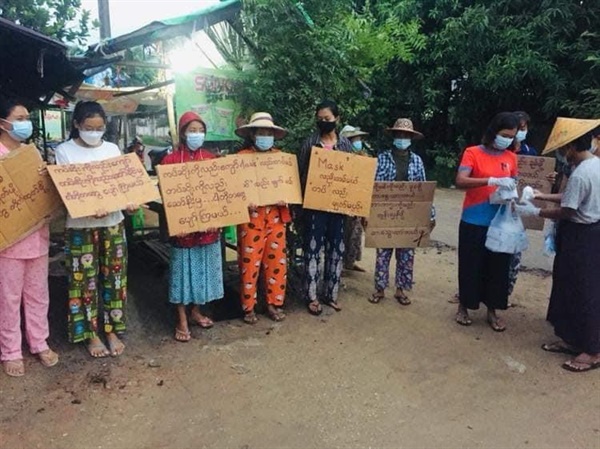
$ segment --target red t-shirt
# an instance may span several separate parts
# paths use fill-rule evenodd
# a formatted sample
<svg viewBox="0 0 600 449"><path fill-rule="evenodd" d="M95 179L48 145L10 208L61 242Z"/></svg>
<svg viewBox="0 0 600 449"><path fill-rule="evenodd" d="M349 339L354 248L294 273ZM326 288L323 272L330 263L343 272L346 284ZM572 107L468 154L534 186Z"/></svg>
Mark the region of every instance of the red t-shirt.
<svg viewBox="0 0 600 449"><path fill-rule="evenodd" d="M516 178L518 174L517 156L511 151L493 152L485 149L482 145L469 147L464 151L459 168L459 170L469 172L472 178L484 178L493 177L497 178L508 177ZM463 207L462 220L468 223L483 226L489 226L499 207L498 205L493 205L489 203L489 196L498 188L494 186L483 186L481 187L471 188L466 191Z"/></svg>
<svg viewBox="0 0 600 449"><path fill-rule="evenodd" d="M217 157L212 153L203 149L199 149L193 152L185 148L179 147L178 149L164 157L160 164L166 165L171 164L177 164L212 159ZM194 232L186 235L174 237L171 238L171 242L173 246L181 248L189 248L211 244L216 242L219 238L219 232Z"/></svg>

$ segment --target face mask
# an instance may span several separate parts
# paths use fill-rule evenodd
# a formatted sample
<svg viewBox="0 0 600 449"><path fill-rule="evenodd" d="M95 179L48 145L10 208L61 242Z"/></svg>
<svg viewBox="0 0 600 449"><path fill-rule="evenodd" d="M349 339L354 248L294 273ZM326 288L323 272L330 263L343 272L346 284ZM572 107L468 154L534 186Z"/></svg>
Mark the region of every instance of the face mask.
<svg viewBox="0 0 600 449"><path fill-rule="evenodd" d="M87 145L92 146L98 146L100 143L105 132L99 131L87 131L79 130L79 136Z"/></svg>
<svg viewBox="0 0 600 449"><path fill-rule="evenodd" d="M8 134L15 140L20 141L24 141L29 138L32 134L33 128L32 122L28 120L24 121L19 121L9 122L12 126L12 130L7 130Z"/></svg>
<svg viewBox="0 0 600 449"><path fill-rule="evenodd" d="M516 135L515 137L517 141L517 142L521 142L525 140L528 131L526 130L519 130Z"/></svg>
<svg viewBox="0 0 600 449"><path fill-rule="evenodd" d="M186 134L186 143L189 149L193 151L197 150L201 147L204 142L205 137L205 133L190 133Z"/></svg>
<svg viewBox="0 0 600 449"><path fill-rule="evenodd" d="M274 136L256 136L255 141L255 145L258 149L262 151L266 151L272 148L274 143Z"/></svg>
<svg viewBox="0 0 600 449"><path fill-rule="evenodd" d="M335 121L331 122L327 121L317 121L317 126L321 134L325 134L329 133L335 129L336 127L336 123Z"/></svg>
<svg viewBox="0 0 600 449"><path fill-rule="evenodd" d="M393 143L394 147L400 150L405 150L409 148L411 144L411 139L399 138L394 138Z"/></svg>
<svg viewBox="0 0 600 449"><path fill-rule="evenodd" d="M361 151L363 148L363 142L359 140L360 141L356 141L352 142L352 147L353 145L354 150L359 151Z"/></svg>
<svg viewBox="0 0 600 449"><path fill-rule="evenodd" d="M513 138L504 137L500 135L496 135L496 137L494 141L494 147L499 150L504 150L509 147L512 143L513 142Z"/></svg>

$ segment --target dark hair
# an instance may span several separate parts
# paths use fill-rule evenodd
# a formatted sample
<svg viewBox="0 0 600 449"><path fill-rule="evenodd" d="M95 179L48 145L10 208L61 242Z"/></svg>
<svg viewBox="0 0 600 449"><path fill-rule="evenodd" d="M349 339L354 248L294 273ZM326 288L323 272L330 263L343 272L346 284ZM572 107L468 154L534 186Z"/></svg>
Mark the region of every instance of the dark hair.
<svg viewBox="0 0 600 449"><path fill-rule="evenodd" d="M592 137L595 137L600 136L600 125L593 130L592 129L591 133L590 133Z"/></svg>
<svg viewBox="0 0 600 449"><path fill-rule="evenodd" d="M69 138L72 139L79 137L79 130L74 125L75 123L82 124L86 119L98 116L102 118L106 124L107 118L106 113L100 104L94 101L81 101L76 104L72 115L71 128Z"/></svg>
<svg viewBox="0 0 600 449"><path fill-rule="evenodd" d="M339 117L339 110L337 105L334 101L326 99L325 99L317 105L315 112L315 116L320 111L324 109L330 109L335 118Z"/></svg>
<svg viewBox="0 0 600 449"><path fill-rule="evenodd" d="M0 96L0 119L7 119L10 114L11 114L15 107L20 106L26 107L24 103L20 101L15 98L8 98ZM2 131L0 129L0 134Z"/></svg>
<svg viewBox="0 0 600 449"><path fill-rule="evenodd" d="M524 121L525 122L529 125L531 118L529 115L529 114L524 111L517 111L513 112L517 117L519 121L519 126L520 124L520 122Z"/></svg>
<svg viewBox="0 0 600 449"><path fill-rule="evenodd" d="M503 129L517 129L519 126L519 120L515 113L509 112L501 112L496 115L491 121L488 126L483 136L482 141L483 145L489 146L493 143L498 132Z"/></svg>
<svg viewBox="0 0 600 449"><path fill-rule="evenodd" d="M592 136L592 131L585 134L570 142L566 145L572 145L577 152L582 152L586 151L590 149Z"/></svg>

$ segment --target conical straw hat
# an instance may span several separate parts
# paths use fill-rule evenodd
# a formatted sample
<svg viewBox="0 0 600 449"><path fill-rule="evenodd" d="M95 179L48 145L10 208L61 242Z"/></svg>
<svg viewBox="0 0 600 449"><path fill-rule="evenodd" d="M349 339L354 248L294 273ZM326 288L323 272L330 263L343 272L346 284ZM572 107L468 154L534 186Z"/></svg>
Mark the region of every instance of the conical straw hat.
<svg viewBox="0 0 600 449"><path fill-rule="evenodd" d="M558 117L552 130L542 154L547 154L571 142L597 127L600 126L600 119L581 119Z"/></svg>

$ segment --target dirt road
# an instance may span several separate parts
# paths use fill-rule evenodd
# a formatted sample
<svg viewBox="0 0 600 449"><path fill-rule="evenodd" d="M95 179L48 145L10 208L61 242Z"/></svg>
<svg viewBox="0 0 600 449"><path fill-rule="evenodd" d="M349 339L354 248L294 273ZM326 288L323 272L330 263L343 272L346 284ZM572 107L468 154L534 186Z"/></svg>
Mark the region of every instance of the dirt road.
<svg viewBox="0 0 600 449"><path fill-rule="evenodd" d="M160 273L144 271L140 263L131 262L131 323L126 354L118 359L91 360L81 348L65 344L62 296L65 287L63 278L53 278L52 343L61 350L61 364L48 371L28 356L26 378L16 379L0 376L0 449L107 448L111 449L184 448L600 448L600 395L598 371L575 375L559 368L565 357L540 351L540 344L553 338L544 318L550 284L549 277L531 273L522 273L512 301L518 305L504 313L509 328L502 334L494 333L485 323L483 310L474 314L474 325L466 329L453 322L454 305L446 302L456 288L456 252L450 247L419 249L416 260L416 285L412 294L413 304L404 308L390 298L375 306L365 301L372 288L373 251L367 249L363 263L370 273L347 273L341 299L342 313L328 311L320 318L311 317L292 299L287 320L276 325L263 316L256 326L247 326L239 320L220 321L211 331L193 330L193 340L185 345L172 341L172 317L164 303L167 287ZM439 197L439 213L461 202L456 192L445 191ZM438 235L452 235L449 220L439 217Z"/></svg>

